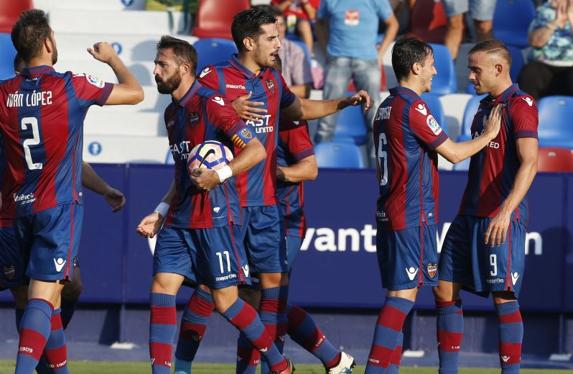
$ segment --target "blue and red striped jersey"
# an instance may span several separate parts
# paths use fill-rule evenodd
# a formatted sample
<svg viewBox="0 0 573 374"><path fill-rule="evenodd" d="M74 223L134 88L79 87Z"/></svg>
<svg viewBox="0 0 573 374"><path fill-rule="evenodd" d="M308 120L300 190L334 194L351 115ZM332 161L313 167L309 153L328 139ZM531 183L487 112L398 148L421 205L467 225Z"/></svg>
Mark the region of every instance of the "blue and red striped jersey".
<svg viewBox="0 0 573 374"><path fill-rule="evenodd" d="M281 121L279 136L280 137L277 149L277 164L284 167L292 165L305 158L314 154L313 145L308 130L308 126L306 121ZM277 183L277 197L286 236L287 235L304 237L306 229L306 221L304 213L304 195L303 182L295 183L284 182L279 180Z"/></svg>
<svg viewBox="0 0 573 374"><path fill-rule="evenodd" d="M379 167L379 198L377 204L377 218L384 228L390 230L399 230L420 225L425 222L433 224L438 222L438 202L439 180L437 168L437 154L434 150L448 138L431 113L427 104L413 91L404 87L390 89L390 95L379 107L375 117L373 131L376 156Z"/></svg>
<svg viewBox="0 0 573 374"><path fill-rule="evenodd" d="M114 85L105 83L90 75L56 72L51 66L39 66L23 70L20 75L0 83L0 130L4 139L3 147L7 170L2 185L2 215L9 217L19 217L35 213L62 204L77 203L81 201L81 176L83 137L83 122L88 109L93 104L104 105Z"/></svg>
<svg viewBox="0 0 573 374"><path fill-rule="evenodd" d="M239 204L237 192L232 178L208 192L199 189L192 183L187 166L191 151L195 146L209 140L218 140L231 148L235 144L239 149L255 137L236 113L228 100L210 89L204 87L196 80L187 93L178 101L173 101L165 110L164 117L168 135L170 148L175 162L175 195L167 215L166 224L173 227L184 228L206 228L219 227L232 223L239 224Z"/></svg>
<svg viewBox="0 0 573 374"><path fill-rule="evenodd" d="M460 214L482 217L494 217L512 189L520 163L517 153L516 139L529 137L537 138L539 117L537 107L534 99L514 84L497 97L487 96L482 100L472 123L471 132L473 137L479 136L483 131L484 124L493 108L498 104L502 105L502 120L500 132L487 146L471 158L467 184L460 209ZM520 218L527 222L527 201L523 199L513 214L514 218Z"/></svg>
<svg viewBox="0 0 573 374"><path fill-rule="evenodd" d="M296 97L288 88L280 72L270 68L265 68L255 75L240 63L235 55L232 59L220 66L208 66L200 74L200 80L203 85L217 91L232 101L249 92L253 92L249 100L265 103L263 107L268 111L264 120L246 121L246 123L252 130L265 148L267 157L253 168L235 178L240 199L241 206L266 206L276 204L276 148L278 140L278 124L280 110L292 104ZM241 149L234 149L238 153Z"/></svg>

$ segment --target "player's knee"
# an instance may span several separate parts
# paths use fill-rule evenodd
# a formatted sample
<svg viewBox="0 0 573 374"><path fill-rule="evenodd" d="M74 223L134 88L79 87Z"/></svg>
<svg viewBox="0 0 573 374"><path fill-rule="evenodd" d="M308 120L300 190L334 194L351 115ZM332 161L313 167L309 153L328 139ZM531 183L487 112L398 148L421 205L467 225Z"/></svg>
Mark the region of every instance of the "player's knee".
<svg viewBox="0 0 573 374"><path fill-rule="evenodd" d="M155 276L152 282L151 289L151 293L157 293L174 295L178 292L178 287L176 283L172 279L158 276Z"/></svg>
<svg viewBox="0 0 573 374"><path fill-rule="evenodd" d="M449 285L444 284L440 283L437 287L433 287L432 289L434 296L435 301L438 302L449 302L457 300L458 296L455 293L453 288Z"/></svg>
<svg viewBox="0 0 573 374"><path fill-rule="evenodd" d="M288 274L278 273L262 273L259 275L260 283L262 288L273 288L288 284Z"/></svg>

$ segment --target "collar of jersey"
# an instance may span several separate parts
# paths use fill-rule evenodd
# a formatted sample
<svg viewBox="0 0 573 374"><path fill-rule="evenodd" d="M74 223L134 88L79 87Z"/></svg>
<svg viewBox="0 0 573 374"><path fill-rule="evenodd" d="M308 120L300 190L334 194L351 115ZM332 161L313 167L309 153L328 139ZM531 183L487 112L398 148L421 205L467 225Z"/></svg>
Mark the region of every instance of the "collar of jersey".
<svg viewBox="0 0 573 374"><path fill-rule="evenodd" d="M252 79L258 77L255 74L243 65L240 62L236 53L235 55L233 55L230 61L230 64L243 74L247 79ZM262 75L266 69L267 68L261 68L259 75Z"/></svg>
<svg viewBox="0 0 573 374"><path fill-rule="evenodd" d="M199 82L198 80L195 80L191 87L189 89L182 98L178 101L174 99L173 98L173 102L182 107L184 107L187 103L197 92L202 86Z"/></svg>
<svg viewBox="0 0 573 374"><path fill-rule="evenodd" d="M495 98L492 97L491 94L485 97L482 101L491 102L492 105L495 105L499 103L504 103L508 101L514 92L518 91L519 87L517 83L514 83L505 90L502 94Z"/></svg>
<svg viewBox="0 0 573 374"><path fill-rule="evenodd" d="M418 94L414 91L406 87L402 86L398 86L391 89L390 90L390 94L394 96L400 95L400 96L404 97L408 97L415 101L419 99L420 98Z"/></svg>
<svg viewBox="0 0 573 374"><path fill-rule="evenodd" d="M21 75L26 76L34 76L41 75L49 73L54 72L54 68L52 66L44 65L40 65L42 66L37 66L24 68L22 72L21 71Z"/></svg>

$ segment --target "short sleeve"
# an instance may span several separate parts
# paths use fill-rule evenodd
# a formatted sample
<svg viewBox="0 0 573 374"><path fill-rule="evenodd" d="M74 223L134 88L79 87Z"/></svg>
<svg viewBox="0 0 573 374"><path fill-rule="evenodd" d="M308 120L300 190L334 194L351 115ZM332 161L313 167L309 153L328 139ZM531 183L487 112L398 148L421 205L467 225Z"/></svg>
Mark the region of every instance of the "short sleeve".
<svg viewBox="0 0 573 374"><path fill-rule="evenodd" d="M289 153L298 161L314 154L313 145L308 130L308 126L306 121L290 121L288 122L281 122L279 135L282 142Z"/></svg>
<svg viewBox="0 0 573 374"><path fill-rule="evenodd" d="M214 95L210 97L204 97L204 103L209 123L211 123L226 135L237 147L242 148L254 138L254 136L252 132L238 115L232 107L229 100L222 96Z"/></svg>
<svg viewBox="0 0 573 374"><path fill-rule="evenodd" d="M418 139L432 150L436 148L448 139L448 137L442 129L440 125L430 112L428 106L422 100L418 100L410 107L409 114L409 125L411 130Z"/></svg>
<svg viewBox="0 0 573 374"><path fill-rule="evenodd" d="M393 10L389 0L377 0L373 2L375 3L377 8L376 10L378 17L384 20L385 21L389 19L393 14Z"/></svg>
<svg viewBox="0 0 573 374"><path fill-rule="evenodd" d="M72 83L76 96L84 105L81 106L89 107L94 104L100 105L101 106L105 104L114 86L112 83L105 82L92 75L84 74L74 74L72 77Z"/></svg>
<svg viewBox="0 0 573 374"><path fill-rule="evenodd" d="M538 110L534 99L528 95L524 95L512 99L509 114L513 127L516 138L523 138L527 137L538 138L538 127L539 121Z"/></svg>

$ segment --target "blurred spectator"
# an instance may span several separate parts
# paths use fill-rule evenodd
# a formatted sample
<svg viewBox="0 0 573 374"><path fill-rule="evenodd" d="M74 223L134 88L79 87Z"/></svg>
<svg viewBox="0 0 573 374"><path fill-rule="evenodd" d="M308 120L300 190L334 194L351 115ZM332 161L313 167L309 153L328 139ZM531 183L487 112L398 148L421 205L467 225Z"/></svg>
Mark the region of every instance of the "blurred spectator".
<svg viewBox="0 0 573 374"><path fill-rule="evenodd" d="M493 16L496 4L496 0L443 0L448 18L448 24L444 43L447 47L452 55L452 59L456 59L459 48L462 41L464 29L464 15L469 9L471 17L474 21L474 25L478 42L490 39L492 38Z"/></svg>
<svg viewBox="0 0 573 374"><path fill-rule="evenodd" d="M296 27L299 35L302 40L307 46L310 52L313 53L313 47L314 41L311 24L310 22L315 20L316 16L316 9L310 0L272 0L270 4L274 5L282 11L285 17L287 27Z"/></svg>
<svg viewBox="0 0 573 374"><path fill-rule="evenodd" d="M277 17L277 23L281 45L279 52L279 56L282 63L281 71L287 85L296 95L303 98L309 98L310 92L313 79L312 80L310 59L306 57L305 52L302 47L298 45L294 42L286 39L286 20L284 14L277 8L273 6L265 6Z"/></svg>
<svg viewBox="0 0 573 374"><path fill-rule="evenodd" d="M555 95L573 95L573 0L551 0L537 8L537 15L530 26L529 41L533 48L530 55L530 60L521 71L518 81L521 89L530 94L536 99L544 96Z"/></svg>
<svg viewBox="0 0 573 374"><path fill-rule="evenodd" d="M363 89L367 91L372 99L372 108L377 108L380 96L381 67L385 51L395 39L399 25L388 0L321 0L317 16L317 38L321 48L326 50L327 62L324 83L324 99L330 99L344 95L351 78L353 79L357 90ZM331 115L320 120L315 142L328 141L333 140L336 123L336 115ZM382 43L377 48L377 36L379 20L383 20L386 26L386 30ZM367 121L370 132L375 110L370 110L367 114ZM369 153L372 148L371 136L367 136L369 140Z"/></svg>

